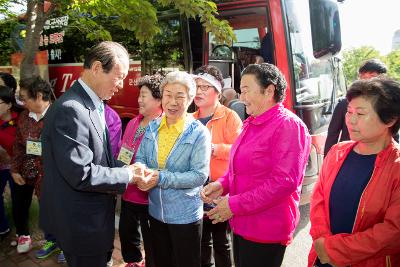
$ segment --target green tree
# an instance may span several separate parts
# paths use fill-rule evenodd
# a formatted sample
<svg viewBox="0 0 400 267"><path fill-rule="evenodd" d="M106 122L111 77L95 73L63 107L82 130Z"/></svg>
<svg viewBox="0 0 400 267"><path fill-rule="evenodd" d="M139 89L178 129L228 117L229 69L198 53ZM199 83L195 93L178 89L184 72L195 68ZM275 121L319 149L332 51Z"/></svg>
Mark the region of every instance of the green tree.
<svg viewBox="0 0 400 267"><path fill-rule="evenodd" d="M101 39L111 39L111 34L93 19L99 15L107 17L116 17L115 24L126 30L131 31L140 44L152 40L155 35L160 32L157 16L157 7L178 9L179 13L188 18L193 18L198 17L207 32L213 32L217 40L221 42L225 40L232 40L234 36L233 30L225 20L218 20L215 16L217 13L217 8L214 2L206 0L100 0L53 0L48 2L43 0L0 0L0 11L3 15L8 12L10 4L16 2L24 4L26 8L26 36L24 44L24 59L21 65L21 77L28 77L37 73L34 63L34 56L39 46L40 33L42 32L45 21L56 10L60 10L77 14L87 14L78 18L76 25L97 30L91 31L85 36L91 41Z"/></svg>
<svg viewBox="0 0 400 267"><path fill-rule="evenodd" d="M385 58L385 63L387 64L388 68L388 76L399 81L400 81L400 49L390 52Z"/></svg>
<svg viewBox="0 0 400 267"><path fill-rule="evenodd" d="M10 34L18 23L16 19L10 18L5 20L0 21L0 40L2 40L0 43L0 65L10 65L10 56L14 51L11 42Z"/></svg>
<svg viewBox="0 0 400 267"><path fill-rule="evenodd" d="M382 60L384 59L380 54L375 48L368 46L361 46L363 47L348 49L343 52L343 63L344 71L346 78L346 82L349 86L353 81L357 79L358 69L363 61L374 58L378 58Z"/></svg>

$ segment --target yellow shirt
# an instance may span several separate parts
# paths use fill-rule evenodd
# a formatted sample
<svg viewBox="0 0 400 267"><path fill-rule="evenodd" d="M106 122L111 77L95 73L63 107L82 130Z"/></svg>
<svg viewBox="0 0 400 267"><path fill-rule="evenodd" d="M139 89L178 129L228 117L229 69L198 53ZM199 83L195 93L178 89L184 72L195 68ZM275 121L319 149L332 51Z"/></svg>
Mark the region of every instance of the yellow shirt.
<svg viewBox="0 0 400 267"><path fill-rule="evenodd" d="M163 117L158 130L159 133L158 138L158 164L159 168L165 168L165 165L167 158L171 151L178 138L183 131L184 125L184 119L180 119L177 123L168 126L166 121L166 117L164 115Z"/></svg>

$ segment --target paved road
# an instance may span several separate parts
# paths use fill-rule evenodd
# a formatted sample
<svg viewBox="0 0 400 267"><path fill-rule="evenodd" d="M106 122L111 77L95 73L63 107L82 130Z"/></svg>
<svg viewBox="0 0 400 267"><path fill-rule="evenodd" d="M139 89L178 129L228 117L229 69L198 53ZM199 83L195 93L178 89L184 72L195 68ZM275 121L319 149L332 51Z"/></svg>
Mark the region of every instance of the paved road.
<svg viewBox="0 0 400 267"><path fill-rule="evenodd" d="M286 250L285 257L283 262L282 267L307 267L307 259L309 250L311 246L312 242L311 238L309 234L310 227L309 216L309 203L308 205L304 205L300 207L301 217L299 224L296 230L294 241L292 244L290 244Z"/></svg>

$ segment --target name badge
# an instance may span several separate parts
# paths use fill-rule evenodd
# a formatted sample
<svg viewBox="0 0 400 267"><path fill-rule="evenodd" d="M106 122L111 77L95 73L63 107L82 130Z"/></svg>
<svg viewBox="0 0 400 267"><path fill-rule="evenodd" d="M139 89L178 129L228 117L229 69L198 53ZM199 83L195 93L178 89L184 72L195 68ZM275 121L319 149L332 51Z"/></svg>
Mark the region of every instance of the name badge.
<svg viewBox="0 0 400 267"><path fill-rule="evenodd" d="M42 155L42 145L40 141L27 140L26 147L26 154L40 156Z"/></svg>
<svg viewBox="0 0 400 267"><path fill-rule="evenodd" d="M130 165L133 157L134 155L134 151L127 148L123 146L122 146L117 159L123 162L128 165Z"/></svg>

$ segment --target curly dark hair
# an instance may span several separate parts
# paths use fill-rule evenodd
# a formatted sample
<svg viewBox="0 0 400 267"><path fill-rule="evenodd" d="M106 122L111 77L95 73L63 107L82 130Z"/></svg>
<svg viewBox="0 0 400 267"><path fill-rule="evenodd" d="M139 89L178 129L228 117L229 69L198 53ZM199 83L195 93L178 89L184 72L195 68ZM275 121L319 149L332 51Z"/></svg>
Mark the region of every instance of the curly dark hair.
<svg viewBox="0 0 400 267"><path fill-rule="evenodd" d="M195 75L200 74L206 73L213 76L214 77L221 83L221 87L223 88L224 84L223 76L221 70L215 66L211 65L203 65L195 70L194 73Z"/></svg>
<svg viewBox="0 0 400 267"><path fill-rule="evenodd" d="M268 86L272 84L275 86L274 95L274 99L277 103L284 101L286 92L287 83L283 75L279 69L274 65L267 63L262 63L260 64L251 64L246 67L242 72L241 76L249 74L255 75L255 77L258 83L262 88L261 93L263 93Z"/></svg>
<svg viewBox="0 0 400 267"><path fill-rule="evenodd" d="M42 99L45 101L51 101L55 99L54 93L52 89L50 84L39 76L32 76L34 77L27 78L20 80L19 84L20 86L20 90L26 90L28 97L32 99L36 99L39 92L40 93L42 94Z"/></svg>
<svg viewBox="0 0 400 267"><path fill-rule="evenodd" d="M13 89L7 86L1 85L0 86L0 100L6 103L6 104L10 104L15 105L15 98L14 94Z"/></svg>
<svg viewBox="0 0 400 267"><path fill-rule="evenodd" d="M157 74L150 75L146 75L140 78L137 82L137 86L140 88L143 86L145 86L149 88L152 94L153 98L157 99L161 99L161 94L160 85L163 80L165 77L165 76L159 73L155 73Z"/></svg>
<svg viewBox="0 0 400 267"><path fill-rule="evenodd" d="M10 87L13 91L15 93L17 86L17 82L13 75L10 74L6 72L0 72L0 77L4 82L4 84L8 87Z"/></svg>
<svg viewBox="0 0 400 267"><path fill-rule="evenodd" d="M364 80L358 80L353 83L350 87L347 93L346 97L349 103L353 99L359 97L363 97L370 101L375 111L378 115L381 121L385 124L395 121L394 125L390 129L392 134L397 133L400 127L400 83L396 81L386 77L377 77L372 79Z"/></svg>

